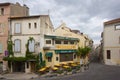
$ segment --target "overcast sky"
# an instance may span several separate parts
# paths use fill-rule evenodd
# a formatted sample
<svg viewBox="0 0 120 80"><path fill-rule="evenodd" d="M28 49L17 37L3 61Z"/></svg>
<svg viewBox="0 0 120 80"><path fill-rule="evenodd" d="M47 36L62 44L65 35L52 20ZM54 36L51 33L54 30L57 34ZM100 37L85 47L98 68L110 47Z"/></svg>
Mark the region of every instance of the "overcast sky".
<svg viewBox="0 0 120 80"><path fill-rule="evenodd" d="M0 3L5 2L10 2L14 3L18 2L22 4L24 3L25 4L29 7L30 11L30 15L48 14L48 12L50 16L53 24L54 26L54 28L56 28L63 22L65 22L68 28L75 29L79 30L85 34L89 35L93 40L95 44L99 44L101 39L101 33L103 30L103 22L113 19L120 18L120 0L0 0Z"/></svg>

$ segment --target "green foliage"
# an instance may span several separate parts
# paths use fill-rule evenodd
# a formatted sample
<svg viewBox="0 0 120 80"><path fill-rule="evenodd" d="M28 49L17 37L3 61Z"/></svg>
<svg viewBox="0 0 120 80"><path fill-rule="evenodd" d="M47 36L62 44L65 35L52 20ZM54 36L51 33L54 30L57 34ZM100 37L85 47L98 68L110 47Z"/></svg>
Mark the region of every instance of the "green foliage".
<svg viewBox="0 0 120 80"><path fill-rule="evenodd" d="M78 70L82 67L79 65L77 67L76 65L76 70Z"/></svg>
<svg viewBox="0 0 120 80"><path fill-rule="evenodd" d="M73 70L71 68L67 68L66 71L71 72Z"/></svg>
<svg viewBox="0 0 120 80"><path fill-rule="evenodd" d="M12 56L13 57L14 56L13 49L13 45L14 45L12 41L12 36L10 35L8 40L7 43L7 49L9 54L8 55L8 56Z"/></svg>
<svg viewBox="0 0 120 80"><path fill-rule="evenodd" d="M39 69L40 69L46 66L46 62L44 61L43 60L40 64L39 59L39 54L36 59L36 68Z"/></svg>
<svg viewBox="0 0 120 80"><path fill-rule="evenodd" d="M29 59L35 59L35 57L32 53L32 52L29 51L29 41L35 40L32 38L34 37L29 37L29 40L27 41L26 48L26 57Z"/></svg>
<svg viewBox="0 0 120 80"><path fill-rule="evenodd" d="M17 61L26 61L28 59L24 57L4 57L3 60L8 61L12 61L10 62Z"/></svg>
<svg viewBox="0 0 120 80"><path fill-rule="evenodd" d="M78 47L77 54L79 56L83 58L85 58L89 53L91 49L88 47L82 48Z"/></svg>
<svg viewBox="0 0 120 80"><path fill-rule="evenodd" d="M61 74L63 73L63 70L59 70L59 68L56 72L56 73Z"/></svg>

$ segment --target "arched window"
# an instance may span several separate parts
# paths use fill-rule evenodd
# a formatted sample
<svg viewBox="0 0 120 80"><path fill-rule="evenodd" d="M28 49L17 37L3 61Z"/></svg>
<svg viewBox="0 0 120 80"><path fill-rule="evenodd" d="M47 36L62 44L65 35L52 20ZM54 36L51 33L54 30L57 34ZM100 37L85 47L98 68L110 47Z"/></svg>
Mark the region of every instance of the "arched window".
<svg viewBox="0 0 120 80"><path fill-rule="evenodd" d="M29 51L31 52L35 52L35 41L33 40L31 41L29 41Z"/></svg>
<svg viewBox="0 0 120 80"><path fill-rule="evenodd" d="M14 41L14 51L16 52L20 52L21 50L21 40L17 39Z"/></svg>

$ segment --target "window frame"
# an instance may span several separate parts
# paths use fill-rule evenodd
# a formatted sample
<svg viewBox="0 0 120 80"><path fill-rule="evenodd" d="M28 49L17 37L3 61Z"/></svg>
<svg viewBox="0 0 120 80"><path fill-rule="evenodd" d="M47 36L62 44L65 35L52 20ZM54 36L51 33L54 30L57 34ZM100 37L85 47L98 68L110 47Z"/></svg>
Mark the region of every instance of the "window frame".
<svg viewBox="0 0 120 80"><path fill-rule="evenodd" d="M60 40L55 40L55 43L56 44L62 44L62 41ZM61 43L57 43L56 41L59 41Z"/></svg>
<svg viewBox="0 0 120 80"><path fill-rule="evenodd" d="M4 10L5 12L4 8L0 8L0 16L3 15L4 15Z"/></svg>
<svg viewBox="0 0 120 80"><path fill-rule="evenodd" d="M31 41L29 41L29 45L28 45L29 52L33 52L34 53L35 52L35 40L31 40L34 41L34 44L32 43L30 44ZM32 49L31 48L30 45L32 46ZM34 49L33 51L30 50ZM31 44L33 44L33 45L31 45Z"/></svg>
<svg viewBox="0 0 120 80"><path fill-rule="evenodd" d="M116 24L118 25L115 25L115 30L120 30L120 24Z"/></svg>
<svg viewBox="0 0 120 80"><path fill-rule="evenodd" d="M68 44L70 42L66 40L65 41L64 39L63 44Z"/></svg>
<svg viewBox="0 0 120 80"><path fill-rule="evenodd" d="M21 51L21 40L19 39L15 39L14 42L14 52L20 53ZM20 41L19 44L19 50L16 50L16 45L15 41ZM17 44L17 46L18 46L18 45Z"/></svg>
<svg viewBox="0 0 120 80"><path fill-rule="evenodd" d="M34 26L35 30L37 27L37 23L35 21Z"/></svg>
<svg viewBox="0 0 120 80"><path fill-rule="evenodd" d="M31 23L28 23L28 28L31 29Z"/></svg>
<svg viewBox="0 0 120 80"><path fill-rule="evenodd" d="M46 45L47 44L51 44L53 42L50 40L45 40ZM50 41L50 43L47 43L47 41Z"/></svg>
<svg viewBox="0 0 120 80"><path fill-rule="evenodd" d="M16 34L21 34L22 29L21 25L22 27L21 23L15 23L14 32ZM19 32L18 29L16 25L19 24L19 30L20 28ZM17 30L16 31L16 29L17 29ZM18 31L18 32L17 33L17 31Z"/></svg>

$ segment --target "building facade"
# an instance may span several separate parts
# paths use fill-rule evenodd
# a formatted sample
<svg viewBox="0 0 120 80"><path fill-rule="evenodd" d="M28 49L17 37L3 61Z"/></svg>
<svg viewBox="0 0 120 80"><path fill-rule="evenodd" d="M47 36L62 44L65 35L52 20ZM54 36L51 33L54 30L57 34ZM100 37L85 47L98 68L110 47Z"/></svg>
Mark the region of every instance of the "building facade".
<svg viewBox="0 0 120 80"><path fill-rule="evenodd" d="M28 46L29 52L33 53L33 55L37 55L41 52L44 45L44 35L47 34L52 34L53 30L52 22L51 21L49 17L49 15L35 15L37 16L33 16L17 17L11 17L10 20L10 32L11 30L10 34L12 35L12 40L14 44L13 48L14 56L15 57L26 57L26 50L27 50L26 46L27 42L30 44ZM36 67L35 60L30 60L28 61L22 61L17 62L17 61L12 64L11 67L11 72L25 72L27 73L36 71L35 70L35 65ZM30 41L28 41L31 37L33 39ZM21 65L23 66L20 66Z"/></svg>
<svg viewBox="0 0 120 80"><path fill-rule="evenodd" d="M77 38L80 40L78 41L76 46L78 47L76 48L81 47L83 48L87 46L92 48L93 47L93 43L92 39L89 38L88 35L86 35L82 33L81 34L79 30L71 30L71 29L67 27L65 23L62 23L59 27L55 29L54 33L56 34L54 35L68 37L73 38ZM80 57L77 57L77 61L79 62L80 61ZM88 57L86 57L86 63L88 61Z"/></svg>
<svg viewBox="0 0 120 80"><path fill-rule="evenodd" d="M2 66L3 62L3 58L4 54L7 49L7 43L9 28L8 17L17 16L28 16L29 14L29 9L26 5L22 6L18 3L14 4L10 3L0 3L0 62ZM4 63L4 66L6 66L6 63Z"/></svg>
<svg viewBox="0 0 120 80"><path fill-rule="evenodd" d="M45 37L45 41L44 44L45 42L43 49L44 57L46 58L44 58L46 62L46 66L49 66L54 67L54 65L56 65L64 63L69 63L71 61L76 62L80 62L76 60L78 59L77 58L76 51L78 47L78 45L77 47L79 39L77 38L65 37L61 36L49 35L45 35L44 39Z"/></svg>
<svg viewBox="0 0 120 80"><path fill-rule="evenodd" d="M103 49L104 63L110 65L120 65L120 18L118 19L116 19L105 22L104 24L103 39L102 44L103 42Z"/></svg>

